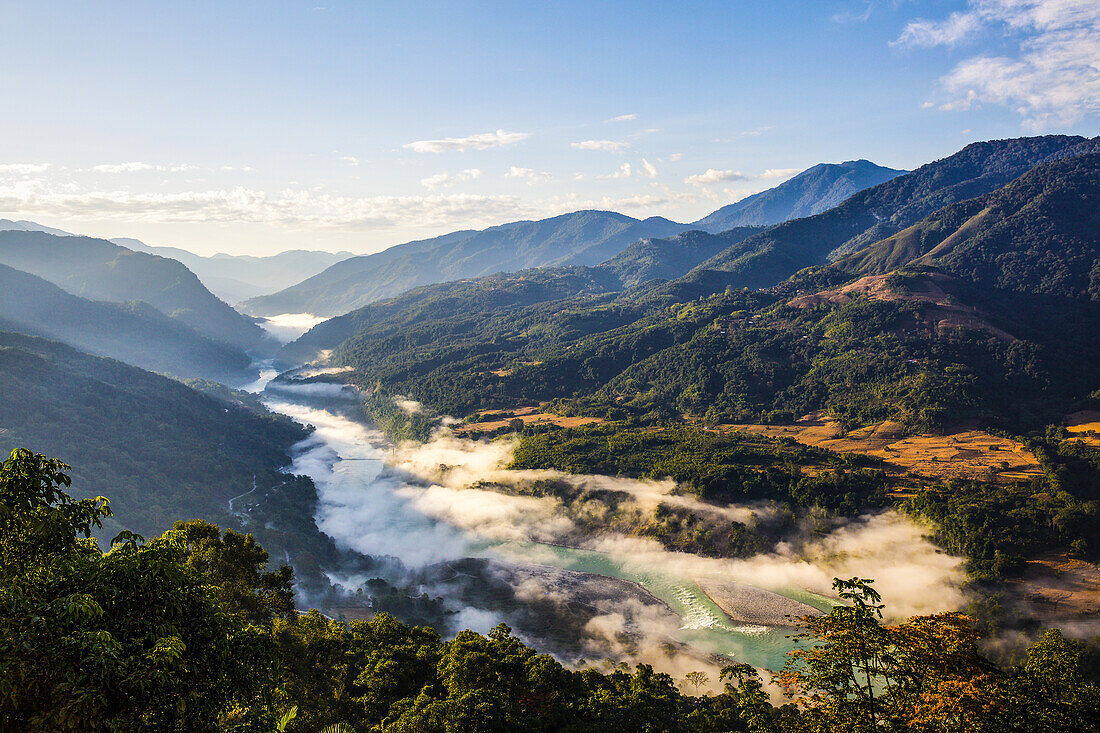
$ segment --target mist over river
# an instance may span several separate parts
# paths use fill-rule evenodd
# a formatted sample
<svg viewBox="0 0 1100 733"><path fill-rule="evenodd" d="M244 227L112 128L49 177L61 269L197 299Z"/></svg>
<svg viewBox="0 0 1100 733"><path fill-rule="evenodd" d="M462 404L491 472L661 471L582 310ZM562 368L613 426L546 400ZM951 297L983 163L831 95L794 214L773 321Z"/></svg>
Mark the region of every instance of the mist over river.
<svg viewBox="0 0 1100 733"><path fill-rule="evenodd" d="M530 583L528 568L545 567L580 572L587 582L603 577L607 584L628 582L641 598L625 599L626 613L603 601L579 633L592 634L603 654L668 670L671 640L689 655L668 671L705 667L699 660L720 658L746 662L761 668L778 669L791 645L789 624L768 607L770 599L799 601L807 611L827 611L833 602L827 596L832 577L873 577L897 615L938 611L960 606L962 571L957 560L937 551L923 536L922 529L894 512L865 517L799 550L797 555L784 549L749 559L715 559L667 551L654 540L612 534L577 541L569 518L556 509L554 499L509 495L470 486L478 476L493 480L521 473L504 469L512 449L508 441L472 441L442 432L427 444L390 445L376 429L353 418L353 395L319 402L320 395L303 392L301 400L292 396L301 386L284 383L263 393L264 402L273 410L316 428L310 437L295 446L290 472L311 476L318 490L317 527L343 547L371 556L396 557L409 572L475 557L492 561L493 567L521 569L522 585ZM467 596L453 599L450 588L428 584L419 589L442 598L458 611L457 626L482 632L508 619ZM745 588L750 610L774 621L749 623L733 620L699 586ZM636 481L611 477L570 477L577 481L612 482L643 500L671 489L671 482ZM555 577L541 577L536 590L525 587L516 596L541 601L556 596ZM350 589L363 585L367 577L343 577L333 570L329 578ZM653 641L618 649L623 634ZM252 389L264 388L262 379Z"/></svg>

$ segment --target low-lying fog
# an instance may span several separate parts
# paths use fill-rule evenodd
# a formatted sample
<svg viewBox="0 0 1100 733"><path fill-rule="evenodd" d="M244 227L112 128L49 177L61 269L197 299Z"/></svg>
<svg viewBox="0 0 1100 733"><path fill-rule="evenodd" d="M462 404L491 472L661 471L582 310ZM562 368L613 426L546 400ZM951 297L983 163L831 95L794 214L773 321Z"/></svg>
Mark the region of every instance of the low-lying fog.
<svg viewBox="0 0 1100 733"><path fill-rule="evenodd" d="M584 532L577 524L607 510L598 500L566 512L559 498L516 496L475 486L482 481L506 488L539 479L566 481L580 488L622 491L637 508L650 513L661 501L751 524L774 510L764 505L719 507L673 493L673 482L507 469L515 443L507 438L491 441L462 438L441 427L428 443L387 444L380 433L343 415L296 401L341 396L335 385L279 385L279 392L267 391L269 406L317 429L298 446L291 471L312 477L319 493L317 526L342 546L368 555L396 557L425 592L449 598L456 606L455 626L484 631L502 620L523 627L523 621L470 598L471 587L454 585L454 576L481 571L465 569L463 558L490 558L490 582L509 584L515 601L573 610L579 592L589 606L572 632L583 637L582 651L590 658L643 661L675 674L702 668L717 670L715 653L734 656L761 666L777 667L790 642L770 626L734 626L698 588L699 583L736 582L804 599L810 594L829 595L833 577L873 577L892 619L959 608L963 603L961 561L938 550L925 536L926 529L893 510L854 519L823 535L808 535L748 559L716 559L667 550L656 540L611 532ZM604 592L575 587L570 598L562 589L588 580L531 569L545 565L616 576L631 582ZM449 568L447 581L438 580L440 563ZM337 578L352 585L366 578ZM635 587L643 584L658 600Z"/></svg>

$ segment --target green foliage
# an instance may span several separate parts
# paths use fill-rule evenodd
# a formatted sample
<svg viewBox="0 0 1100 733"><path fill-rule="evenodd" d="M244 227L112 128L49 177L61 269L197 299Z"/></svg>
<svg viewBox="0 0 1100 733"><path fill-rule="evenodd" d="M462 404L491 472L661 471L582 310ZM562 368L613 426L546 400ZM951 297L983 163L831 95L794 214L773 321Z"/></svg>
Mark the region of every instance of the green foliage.
<svg viewBox="0 0 1100 733"><path fill-rule="evenodd" d="M722 669L720 693L689 697L669 677L644 664L606 674L590 668L574 671L523 644L502 624L485 636L466 630L447 641L429 628L407 626L385 613L348 625L312 611L303 615L285 612L289 577L263 572L266 553L248 537L191 521L144 545L136 535L121 536L106 554L86 537L110 511L104 499L75 501L64 490L70 485L65 464L18 450L0 468L0 723L4 731L389 731L465 733L484 731L604 731L682 733L772 733L980 731L1096 731L1100 717L1100 691L1084 674L1082 648L1052 630L1031 647L1021 667L1000 668L982 657L967 619L957 614L917 617L895 627L881 625L882 601L867 579L836 580L841 603L826 616L803 619L805 641L776 678L796 703L774 707L755 669L740 663ZM697 689L708 682L704 673L690 673L686 680Z"/></svg>
<svg viewBox="0 0 1100 733"><path fill-rule="evenodd" d="M221 400L234 398L228 391L215 400L178 382L115 361L85 355L59 343L0 332L0 427L0 450L7 452L25 445L47 454L58 455L76 467L74 475L80 496L109 494L126 527L149 536L169 528L177 515L196 516L215 520L228 519L228 500L260 487L257 496L289 479L277 470L289 463L288 448L308 433L290 420L267 412L257 413L254 405L229 404ZM124 528L116 522L109 524L111 535Z"/></svg>
<svg viewBox="0 0 1100 733"><path fill-rule="evenodd" d="M105 554L86 537L110 511L104 499L75 501L62 489L70 484L65 465L19 449L0 468L0 590L0 726L6 731L114 731L217 730L232 718L247 729L264 729L264 698L273 686L277 650L264 629L249 625L220 601L210 578L184 562L186 548L180 536L172 532L144 546L131 534Z"/></svg>
<svg viewBox="0 0 1100 733"><path fill-rule="evenodd" d="M879 471L870 470L875 461L800 445L791 440L770 439L741 433L719 434L692 428L637 429L617 424L597 424L578 428L525 432L514 453L512 468L552 468L571 473L595 473L656 478L669 477L706 499L724 501L773 499L801 506L819 505L841 512L855 512L860 507L885 504L884 490L889 480ZM820 469L809 475L801 471L806 465Z"/></svg>
<svg viewBox="0 0 1100 733"><path fill-rule="evenodd" d="M1078 442L1062 440L1057 429L1052 429L1046 435L1033 437L1026 442L1044 467L1044 475L1030 481L1007 484L994 484L977 481L955 481L925 489L906 502L910 510L922 514L936 523L935 538L947 549L968 558L971 575L978 580L994 580L1014 575L1021 569L1024 560L1049 551L1072 551L1093 560L1100 551L1100 451Z"/></svg>

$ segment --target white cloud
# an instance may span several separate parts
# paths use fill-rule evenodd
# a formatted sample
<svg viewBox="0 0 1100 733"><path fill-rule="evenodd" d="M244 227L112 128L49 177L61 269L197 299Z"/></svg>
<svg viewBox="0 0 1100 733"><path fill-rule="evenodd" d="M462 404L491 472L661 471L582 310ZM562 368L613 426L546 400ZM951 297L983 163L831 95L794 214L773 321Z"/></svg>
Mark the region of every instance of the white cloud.
<svg viewBox="0 0 1100 733"><path fill-rule="evenodd" d="M291 228L356 230L396 228L450 228L484 226L541 214L542 210L511 195L434 194L420 196L345 197L307 189L288 189L275 193L241 187L215 190L143 193L120 190L83 189L71 182L53 183L41 180L21 180L0 185L0 211L17 213L23 218L36 216L83 220L174 223L255 223Z"/></svg>
<svg viewBox="0 0 1100 733"><path fill-rule="evenodd" d="M630 121L638 119L638 114L633 113L616 116L605 121L608 122L615 122Z"/></svg>
<svg viewBox="0 0 1100 733"><path fill-rule="evenodd" d="M631 177L634 174L630 163L623 163L618 170L613 173L597 176L597 178L602 180L617 179L622 179Z"/></svg>
<svg viewBox="0 0 1100 733"><path fill-rule="evenodd" d="M741 172L732 170L726 170L708 169L703 173L690 175L684 179L685 183L696 186L704 186L726 181L736 181L748 179Z"/></svg>
<svg viewBox="0 0 1100 733"><path fill-rule="evenodd" d="M740 135L745 136L758 136L775 128L770 125L768 126L761 126L754 129L740 132ZM730 142L730 140L724 140L721 142Z"/></svg>
<svg viewBox="0 0 1100 733"><path fill-rule="evenodd" d="M763 173L759 174L761 178L770 179L786 179L800 172L801 169L795 168L778 168L774 169L766 169Z"/></svg>
<svg viewBox="0 0 1100 733"><path fill-rule="evenodd" d="M454 174L446 172L437 173L420 180L421 184L430 190L480 178L483 174L482 170L475 168L465 169Z"/></svg>
<svg viewBox="0 0 1100 733"><path fill-rule="evenodd" d="M658 172L655 166L645 158L642 158L642 165L643 169L640 173L643 175L650 178L656 178Z"/></svg>
<svg viewBox="0 0 1100 733"><path fill-rule="evenodd" d="M183 172L197 170L197 166L186 164L174 164L168 165L154 164L138 161L133 161L114 164L100 164L88 169L93 172L104 173L127 173L148 171L163 172Z"/></svg>
<svg viewBox="0 0 1100 733"><path fill-rule="evenodd" d="M447 138L432 140L426 140L414 141L403 146L418 153L438 153L452 151L462 152L470 149L481 150L518 143L530 137L530 133L514 132L506 132L502 128L494 132L474 134L464 137Z"/></svg>
<svg viewBox="0 0 1100 733"><path fill-rule="evenodd" d="M353 166L358 166L362 162L357 157L351 156L340 156L340 160Z"/></svg>
<svg viewBox="0 0 1100 733"><path fill-rule="evenodd" d="M630 147L630 144L625 142L608 140L584 140L586 141L575 142L571 143L571 147L582 150L593 150L611 152L621 152Z"/></svg>
<svg viewBox="0 0 1100 733"><path fill-rule="evenodd" d="M0 174L7 173L11 173L19 175L28 175L42 173L51 168L51 164L47 163L15 163L13 164L0 164Z"/></svg>
<svg viewBox="0 0 1100 733"><path fill-rule="evenodd" d="M953 12L944 21L935 21L919 18L910 21L896 40L891 42L891 45L925 48L941 45L953 46L976 35L983 24L976 13Z"/></svg>
<svg viewBox="0 0 1100 733"><path fill-rule="evenodd" d="M1003 105L1014 109L1022 118L1026 127L1039 130L1072 124L1083 118L1100 114L1100 4L1094 0L971 0L967 12L953 14L943 21L913 20L894 43L914 47L950 46L983 30L1000 30L1010 38L1018 38L1018 52L1011 56L978 55L962 60L940 81L948 99L939 105L940 110L964 110L983 103Z"/></svg>
<svg viewBox="0 0 1100 733"><path fill-rule="evenodd" d="M553 177L551 173L543 171L537 171L531 168L511 166L508 172L505 173L505 177L512 178L522 179L531 184L541 181L545 181L552 180Z"/></svg>
<svg viewBox="0 0 1100 733"><path fill-rule="evenodd" d="M669 161L674 162L681 160L683 157L683 153L675 153L668 156Z"/></svg>

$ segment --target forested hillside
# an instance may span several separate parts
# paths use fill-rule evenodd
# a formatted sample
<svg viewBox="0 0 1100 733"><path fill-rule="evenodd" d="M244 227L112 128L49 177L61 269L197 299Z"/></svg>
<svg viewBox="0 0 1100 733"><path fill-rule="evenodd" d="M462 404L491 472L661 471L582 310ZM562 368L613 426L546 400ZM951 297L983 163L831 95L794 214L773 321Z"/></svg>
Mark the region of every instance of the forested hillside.
<svg viewBox="0 0 1100 733"><path fill-rule="evenodd" d="M947 158L927 164L911 172L855 194L839 206L818 215L781 224L732 246L701 264L683 279L695 282L705 281L713 293L715 285L759 288L775 285L804 267L825 263L828 258L848 254L902 230L942 207L994 191L1049 157L1085 142L1085 138L1069 136L1047 136L975 143Z"/></svg>
<svg viewBox="0 0 1100 733"><path fill-rule="evenodd" d="M836 267L855 273L882 273L909 263L934 266L974 282L1013 291L1064 297L1100 300L1100 153L1091 153L1040 165L995 192L943 208L895 235L860 250L835 262Z"/></svg>
<svg viewBox="0 0 1100 733"><path fill-rule="evenodd" d="M254 349L264 341L264 333L260 328L209 292L192 272L175 260L130 250L105 240L76 236L58 236L36 231L0 231L0 263L45 279L72 294L89 299L116 302L142 301L208 337L241 349Z"/></svg>
<svg viewBox="0 0 1100 733"><path fill-rule="evenodd" d="M399 245L373 255L352 258L336 264L319 274L283 291L239 304L242 311L256 316L292 312L306 312L327 316L339 315L368 304L428 284L546 266L565 265L595 265L613 256L633 242L646 237L665 237L686 230L687 226L656 217L640 221L622 214L600 211L580 211L543 220L514 222L475 232L458 232L431 239Z"/></svg>
<svg viewBox="0 0 1100 733"><path fill-rule="evenodd" d="M632 287L654 279L675 279L724 249L762 231L765 227L751 226L739 226L714 234L699 230L692 230L664 239L643 239L629 246L618 254L602 263L598 267L615 273L624 287Z"/></svg>
<svg viewBox="0 0 1100 733"><path fill-rule="evenodd" d="M242 350L204 336L180 321L169 317L143 302L115 303L89 300L72 295L41 278L0 264L0 321L4 329L60 340L86 352L118 359L142 368L183 377L204 377L223 380L248 366L250 359Z"/></svg>
<svg viewBox="0 0 1100 733"><path fill-rule="evenodd" d="M175 381L114 360L87 355L57 342L10 333L0 334L0 450L28 447L71 461L81 496L110 495L127 528L150 536L164 530L179 516L225 520L229 515L228 499L259 488L259 496L277 486L308 499L313 487L299 486L300 480L277 472L289 463L288 448L307 434L300 426L281 416L260 413L208 396Z"/></svg>

